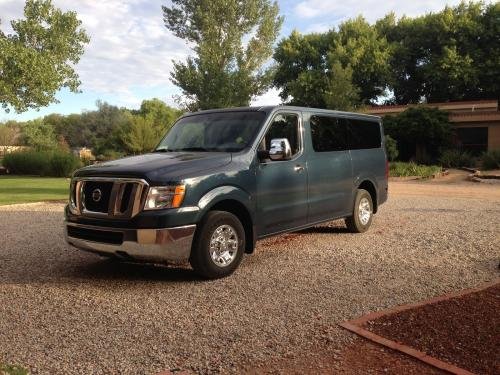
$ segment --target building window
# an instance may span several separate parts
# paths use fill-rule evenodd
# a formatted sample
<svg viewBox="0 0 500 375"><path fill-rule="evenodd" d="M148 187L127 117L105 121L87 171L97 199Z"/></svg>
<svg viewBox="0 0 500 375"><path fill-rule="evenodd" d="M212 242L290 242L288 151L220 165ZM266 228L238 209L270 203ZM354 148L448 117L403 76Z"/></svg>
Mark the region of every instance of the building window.
<svg viewBox="0 0 500 375"><path fill-rule="evenodd" d="M456 128L456 136L457 144L458 148L471 153L475 155L481 154L483 152L487 151L488 143L488 127L471 127L469 128Z"/></svg>

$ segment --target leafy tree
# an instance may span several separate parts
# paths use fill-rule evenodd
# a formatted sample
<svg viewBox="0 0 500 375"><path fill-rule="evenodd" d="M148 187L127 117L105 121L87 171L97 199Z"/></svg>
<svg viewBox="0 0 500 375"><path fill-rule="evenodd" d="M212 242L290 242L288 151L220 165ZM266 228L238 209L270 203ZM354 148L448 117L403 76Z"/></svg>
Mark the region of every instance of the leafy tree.
<svg viewBox="0 0 500 375"><path fill-rule="evenodd" d="M372 102L385 92L389 75L389 68L390 48L385 38L380 36L377 30L361 17L341 23L338 30L331 30L326 33L303 35L295 31L287 38L280 42L274 54L277 65L274 81L274 85L281 89L281 96L283 100L292 104L334 109L353 109L365 104Z"/></svg>
<svg viewBox="0 0 500 375"><path fill-rule="evenodd" d="M451 141L452 130L447 113L436 108L419 106L412 107L397 115L389 116L384 117L384 127L385 133L396 140L399 147L399 152L402 160L414 159L418 162L427 163L438 158L441 152Z"/></svg>
<svg viewBox="0 0 500 375"><path fill-rule="evenodd" d="M13 34L5 34L0 29L0 103L7 113L10 106L18 112L22 112L32 108L37 108L57 101L55 97L56 92L62 87L66 87L77 93L80 82L73 66L77 64L84 50L84 45L89 42L89 38L81 28L75 12L63 12L53 6L50 0L27 0L24 10L24 19L12 21Z"/></svg>
<svg viewBox="0 0 500 375"><path fill-rule="evenodd" d="M268 88L272 80L270 69L266 69L262 66L272 54L273 43L278 35L283 19L278 14L278 4L269 0L172 0L172 7L162 6L165 26L177 36L194 45L195 57L189 57L186 62L174 62L174 70L171 75L172 81L182 89L185 99L185 105L191 110L249 105L251 98L262 93Z"/></svg>
<svg viewBox="0 0 500 375"><path fill-rule="evenodd" d="M152 151L159 141L162 134L158 132L158 129L154 125L152 116L133 116L132 114L130 124L125 133L122 133L123 138L123 142L128 150L133 153L143 153Z"/></svg>
<svg viewBox="0 0 500 375"><path fill-rule="evenodd" d="M182 111L169 106L164 102L156 98L148 100L144 100L141 104L139 111L133 111L132 113L151 118L151 121L154 127L162 134L166 132L173 124L177 118L181 116Z"/></svg>
<svg viewBox="0 0 500 375"><path fill-rule="evenodd" d="M392 54L390 62L391 68L391 87L394 93L393 102L399 104L475 99L500 98L500 37L500 3L486 4L482 2L464 2L455 7L447 7L442 11L415 18L404 17L397 20L394 14L390 14L377 22L376 28L390 43Z"/></svg>
<svg viewBox="0 0 500 375"><path fill-rule="evenodd" d="M323 99L325 103L326 108L337 110L351 111L355 109L356 105L359 101L360 89L355 86L352 82L353 69L349 65L344 69L339 61L333 64L329 77L327 79L327 84Z"/></svg>
<svg viewBox="0 0 500 375"><path fill-rule="evenodd" d="M29 121L25 123L22 129L25 144L32 147L38 151L49 150L56 148L57 142L53 127L49 125L44 123L42 119L34 119L36 120Z"/></svg>

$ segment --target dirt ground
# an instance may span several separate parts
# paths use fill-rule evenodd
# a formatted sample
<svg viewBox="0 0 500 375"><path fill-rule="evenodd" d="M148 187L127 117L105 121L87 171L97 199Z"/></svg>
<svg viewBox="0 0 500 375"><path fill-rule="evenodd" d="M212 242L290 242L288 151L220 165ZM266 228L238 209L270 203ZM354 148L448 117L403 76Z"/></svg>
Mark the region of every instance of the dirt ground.
<svg viewBox="0 0 500 375"><path fill-rule="evenodd" d="M69 247L63 240L62 204L41 204L0 207L0 362L23 365L33 374L152 374L165 370L185 370L201 374L266 373L339 374L436 374L434 370L406 357L360 339L337 325L367 313L472 287L499 277L500 189L499 185L437 179L432 181L390 182L388 202L381 206L369 231L360 235L348 233L343 223L337 221L299 232L258 241L255 253L247 257L232 277L208 282L198 279L188 267L170 267L110 262Z"/></svg>

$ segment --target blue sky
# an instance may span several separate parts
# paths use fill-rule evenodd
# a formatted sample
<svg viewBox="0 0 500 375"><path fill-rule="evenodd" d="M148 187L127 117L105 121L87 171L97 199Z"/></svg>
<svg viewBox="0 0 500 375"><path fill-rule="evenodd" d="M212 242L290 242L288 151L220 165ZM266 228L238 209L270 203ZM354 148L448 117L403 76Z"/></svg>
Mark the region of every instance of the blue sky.
<svg viewBox="0 0 500 375"><path fill-rule="evenodd" d="M56 6L63 9L76 11L91 39L84 55L76 68L82 82L81 89L83 93L75 94L63 89L56 95L60 102L38 110L33 110L20 114L14 112L4 113L0 108L0 121L11 119L26 120L52 113L78 113L83 110L95 110L95 101L100 99L114 105L137 108L143 99L156 97L174 106L173 96L181 92L169 79L173 60L184 60L191 52L188 46L181 40L173 36L163 25L161 5L170 5L170 0L52 0ZM294 28L304 33L327 30L338 25L341 21L361 14L371 23L392 10L399 16L405 15L414 16L440 10L446 5L457 5L461 0L421 0L413 1L391 0L282 0L278 2L281 14L285 16L280 38L286 37ZM9 32L9 20L22 17L24 0L0 0L1 30ZM276 104L280 102L276 89L254 99L253 104Z"/></svg>

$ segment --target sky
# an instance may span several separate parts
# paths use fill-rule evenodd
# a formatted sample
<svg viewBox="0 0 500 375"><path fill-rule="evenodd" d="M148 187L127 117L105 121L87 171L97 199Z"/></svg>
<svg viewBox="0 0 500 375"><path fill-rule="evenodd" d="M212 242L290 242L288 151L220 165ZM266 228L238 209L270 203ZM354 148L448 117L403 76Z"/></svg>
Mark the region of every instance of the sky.
<svg viewBox="0 0 500 375"><path fill-rule="evenodd" d="M38 110L32 110L19 114L14 112L6 113L0 109L0 121L10 120L27 120L53 113L69 114L89 110L94 110L96 101L101 100L121 107L138 108L143 99L158 98L175 107L174 96L182 92L171 82L172 60L185 60L192 52L183 40L177 38L164 27L161 6L171 4L168 0L53 0L54 5L64 10L76 11L83 27L91 39L76 69L82 83L80 93L72 93L64 89L57 94L57 98L60 102ZM285 17L279 40L287 36L295 29L303 33L322 32L335 27L344 20L362 15L371 23L393 10L397 16L414 16L439 11L446 5L457 5L461 0L419 0L415 1L397 0L278 0L281 15ZM12 19L23 18L24 0L0 0L0 28L7 33L11 31L9 24ZM276 89L272 90L253 100L252 105L273 105L281 102Z"/></svg>

